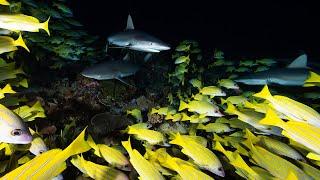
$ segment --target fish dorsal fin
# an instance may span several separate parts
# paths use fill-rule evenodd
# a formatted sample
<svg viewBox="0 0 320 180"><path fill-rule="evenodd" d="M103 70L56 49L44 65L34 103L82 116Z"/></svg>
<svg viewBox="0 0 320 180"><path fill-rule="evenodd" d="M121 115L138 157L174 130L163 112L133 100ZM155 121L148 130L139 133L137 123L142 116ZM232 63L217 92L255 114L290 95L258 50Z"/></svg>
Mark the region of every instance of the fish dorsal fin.
<svg viewBox="0 0 320 180"><path fill-rule="evenodd" d="M287 68L307 68L307 56L308 55L304 54L295 59L292 63L287 66Z"/></svg>
<svg viewBox="0 0 320 180"><path fill-rule="evenodd" d="M133 30L134 28L134 26L132 18L130 14L128 16L126 30Z"/></svg>

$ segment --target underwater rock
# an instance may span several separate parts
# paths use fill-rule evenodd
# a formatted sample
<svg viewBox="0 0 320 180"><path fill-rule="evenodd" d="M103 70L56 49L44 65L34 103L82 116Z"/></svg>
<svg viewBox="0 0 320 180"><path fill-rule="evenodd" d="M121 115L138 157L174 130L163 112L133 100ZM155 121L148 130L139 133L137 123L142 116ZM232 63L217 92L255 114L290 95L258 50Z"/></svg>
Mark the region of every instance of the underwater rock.
<svg viewBox="0 0 320 180"><path fill-rule="evenodd" d="M93 135L101 136L105 136L117 129L127 126L131 124L131 121L124 116L118 115L114 115L108 112L103 113L97 114L91 118L89 128L88 128L90 133Z"/></svg>
<svg viewBox="0 0 320 180"><path fill-rule="evenodd" d="M164 122L165 117L164 115L154 114L148 114L148 122L151 124L156 124Z"/></svg>

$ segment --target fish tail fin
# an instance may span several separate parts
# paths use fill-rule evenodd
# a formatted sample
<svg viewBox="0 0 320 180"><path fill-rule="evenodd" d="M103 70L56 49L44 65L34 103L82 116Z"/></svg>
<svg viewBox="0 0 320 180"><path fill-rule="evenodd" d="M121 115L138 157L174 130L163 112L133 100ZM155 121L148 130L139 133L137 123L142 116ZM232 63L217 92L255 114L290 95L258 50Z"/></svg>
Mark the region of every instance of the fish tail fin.
<svg viewBox="0 0 320 180"><path fill-rule="evenodd" d="M180 101L179 111L181 111L188 108L188 104L181 100Z"/></svg>
<svg viewBox="0 0 320 180"><path fill-rule="evenodd" d="M8 84L2 89L2 93L16 93L12 88L10 84Z"/></svg>
<svg viewBox="0 0 320 180"><path fill-rule="evenodd" d="M182 116L181 121L190 121L191 119L187 114L183 113L182 112Z"/></svg>
<svg viewBox="0 0 320 180"><path fill-rule="evenodd" d="M71 144L64 150L68 156L69 157L73 155L79 154L87 151L91 149L91 148L85 139L85 137L86 127Z"/></svg>
<svg viewBox="0 0 320 180"><path fill-rule="evenodd" d="M202 124L198 124L197 129L201 129L204 130L206 126Z"/></svg>
<svg viewBox="0 0 320 180"><path fill-rule="evenodd" d="M221 102L222 105L228 102L226 101L228 100L226 100L222 98L220 98Z"/></svg>
<svg viewBox="0 0 320 180"><path fill-rule="evenodd" d="M42 29L46 31L49 36L50 36L49 25L50 16L45 22L41 23Z"/></svg>
<svg viewBox="0 0 320 180"><path fill-rule="evenodd" d="M270 107L267 111L265 118L264 118L258 122L261 124L268 125L278 126L282 124L283 122L271 108Z"/></svg>
<svg viewBox="0 0 320 180"><path fill-rule="evenodd" d="M246 100L244 103L244 107L249 108L255 109L254 108L254 104Z"/></svg>
<svg viewBox="0 0 320 180"><path fill-rule="evenodd" d="M44 110L40 102L41 101L37 101L32 107L32 109L33 109L37 111L42 111L40 112L44 111Z"/></svg>
<svg viewBox="0 0 320 180"><path fill-rule="evenodd" d="M237 111L236 107L231 103L229 102L227 102L227 109L224 111L229 114L234 114L235 111Z"/></svg>
<svg viewBox="0 0 320 180"><path fill-rule="evenodd" d="M214 146L213 149L218 151L224 154L225 154L226 151L223 147L219 141L216 141Z"/></svg>
<svg viewBox="0 0 320 180"><path fill-rule="evenodd" d="M132 152L132 149L130 140L130 136L128 140L129 141L123 141L121 142L123 147L124 147L129 154L129 156Z"/></svg>
<svg viewBox="0 0 320 180"><path fill-rule="evenodd" d="M21 33L20 32L18 39L14 41L14 45L16 46L20 46L27 50L29 53L30 51L26 45L22 37Z"/></svg>
<svg viewBox="0 0 320 180"><path fill-rule="evenodd" d="M320 82L320 75L318 75L318 74L311 71L310 70L310 75L309 76L305 81L305 83L316 83Z"/></svg>
<svg viewBox="0 0 320 180"><path fill-rule="evenodd" d="M3 5L9 6L10 4L7 0L3 0L0 4Z"/></svg>
<svg viewBox="0 0 320 180"><path fill-rule="evenodd" d="M174 134L172 133L171 135L175 138L168 143L172 144L181 144L181 137L180 133Z"/></svg>
<svg viewBox="0 0 320 180"><path fill-rule="evenodd" d="M267 100L271 97L272 97L272 96L269 90L267 85L265 85L261 91L262 92L257 93L252 96L257 97L264 99L268 99Z"/></svg>
<svg viewBox="0 0 320 180"><path fill-rule="evenodd" d="M150 114L156 114L157 112L158 111L154 108L152 108Z"/></svg>
<svg viewBox="0 0 320 180"><path fill-rule="evenodd" d="M19 68L14 70L14 73L17 74L25 74L24 70L23 72L23 68L21 65Z"/></svg>

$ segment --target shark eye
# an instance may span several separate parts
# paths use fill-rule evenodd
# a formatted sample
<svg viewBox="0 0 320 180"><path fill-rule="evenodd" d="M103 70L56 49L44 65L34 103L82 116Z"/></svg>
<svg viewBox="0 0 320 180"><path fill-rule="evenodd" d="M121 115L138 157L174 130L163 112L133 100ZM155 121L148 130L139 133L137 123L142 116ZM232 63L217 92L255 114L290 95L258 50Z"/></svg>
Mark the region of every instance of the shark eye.
<svg viewBox="0 0 320 180"><path fill-rule="evenodd" d="M22 130L20 129L15 129L11 131L11 135L15 136L19 136L22 135Z"/></svg>

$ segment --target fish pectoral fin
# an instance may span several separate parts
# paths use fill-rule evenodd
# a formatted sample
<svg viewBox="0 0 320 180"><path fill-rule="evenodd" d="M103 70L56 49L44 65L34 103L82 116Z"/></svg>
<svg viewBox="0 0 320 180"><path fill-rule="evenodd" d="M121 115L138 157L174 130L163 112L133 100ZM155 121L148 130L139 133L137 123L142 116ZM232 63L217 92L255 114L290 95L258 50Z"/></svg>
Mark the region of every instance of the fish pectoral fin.
<svg viewBox="0 0 320 180"><path fill-rule="evenodd" d="M144 58L144 62L146 62L150 60L152 56L152 53L147 53L145 57Z"/></svg>
<svg viewBox="0 0 320 180"><path fill-rule="evenodd" d="M135 88L136 87L130 84L124 80L118 77L116 78L114 78L125 84L131 87Z"/></svg>

